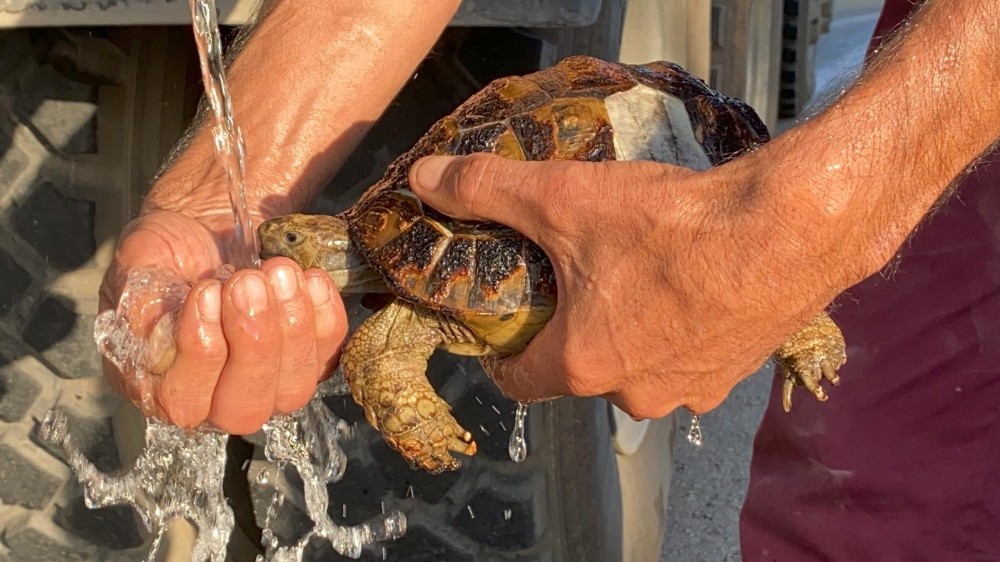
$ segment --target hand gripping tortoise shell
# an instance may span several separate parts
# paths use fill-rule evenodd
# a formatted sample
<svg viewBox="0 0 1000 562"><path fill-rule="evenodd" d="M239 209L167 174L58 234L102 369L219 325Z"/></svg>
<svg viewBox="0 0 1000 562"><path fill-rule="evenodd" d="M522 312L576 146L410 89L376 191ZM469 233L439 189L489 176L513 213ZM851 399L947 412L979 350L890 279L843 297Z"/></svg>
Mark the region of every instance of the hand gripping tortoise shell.
<svg viewBox="0 0 1000 562"><path fill-rule="evenodd" d="M704 171L769 140L767 128L748 105L715 92L677 65L661 62L639 65L616 64L576 55L540 72L495 80L437 123L409 150L391 164L384 175L351 208L336 216L295 214L268 220L259 229L263 257L287 256L306 268L324 268L343 293L388 293L392 301L363 322L346 345L340 362L355 401L363 408L367 419L410 464L433 473L457 469L462 463L450 453L473 455L477 448L471 433L459 425L426 378L427 361L437 347L456 354L478 356L489 374L489 357L517 354L554 314L557 293L553 270L547 256L537 245L510 228L494 223L457 221L422 204L409 189L407 174L413 162L426 155L485 152L521 160L654 160ZM793 386L803 385L819 400L826 400L822 379L838 384L836 370L846 361L843 336L830 317L823 313L773 354L785 374L783 405L789 411Z"/></svg>

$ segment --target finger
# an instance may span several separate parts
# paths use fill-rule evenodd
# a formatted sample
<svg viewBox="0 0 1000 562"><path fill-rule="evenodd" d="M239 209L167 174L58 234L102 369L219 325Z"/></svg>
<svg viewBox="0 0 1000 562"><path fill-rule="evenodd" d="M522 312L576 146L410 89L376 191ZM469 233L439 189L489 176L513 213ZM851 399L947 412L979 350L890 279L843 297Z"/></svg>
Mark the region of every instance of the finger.
<svg viewBox="0 0 1000 562"><path fill-rule="evenodd" d="M315 392L318 370L313 306L305 284L305 278L300 267L288 258L273 258L263 263L260 270L268 275L279 312L282 340L280 362L274 407L275 412L286 413L294 411L305 405Z"/></svg>
<svg viewBox="0 0 1000 562"><path fill-rule="evenodd" d="M348 329L347 315L342 301L338 296L327 273L317 269L311 269L304 272L308 289L313 307L315 336L315 349L319 368L318 379L322 380L328 377L336 368Z"/></svg>
<svg viewBox="0 0 1000 562"><path fill-rule="evenodd" d="M208 418L216 386L228 355L228 350L221 322L222 296L222 287L218 280L206 279L195 285L177 319L176 342L176 359L163 376L158 395L158 401L169 422L184 428L195 428Z"/></svg>
<svg viewBox="0 0 1000 562"><path fill-rule="evenodd" d="M280 367L281 331L278 308L266 276L258 270L243 270L235 273L223 287L222 310L222 325L229 348L229 355L215 390L209 421L221 430L232 434L245 435L257 431L273 412L278 371Z"/></svg>
<svg viewBox="0 0 1000 562"><path fill-rule="evenodd" d="M537 242L545 229L545 206L560 198L558 192L564 179L558 174L572 164L567 162L550 162L544 163L519 161L488 154L474 154L463 156L429 156L417 161L410 169L409 178L411 189L426 203L441 212L460 219L487 220L505 224Z"/></svg>

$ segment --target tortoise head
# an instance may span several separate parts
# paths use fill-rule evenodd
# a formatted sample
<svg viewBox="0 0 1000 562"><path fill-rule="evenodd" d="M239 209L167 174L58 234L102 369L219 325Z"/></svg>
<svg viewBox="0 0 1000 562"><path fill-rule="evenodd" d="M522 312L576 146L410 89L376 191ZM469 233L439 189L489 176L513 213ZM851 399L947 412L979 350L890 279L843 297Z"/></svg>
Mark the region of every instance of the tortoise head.
<svg viewBox="0 0 1000 562"><path fill-rule="evenodd" d="M328 272L340 292L351 293L384 292L386 288L383 281L368 266L364 259L355 249L348 235L346 222L339 217L324 215L291 214L270 219L262 223L258 229L262 259L281 256L292 259L304 269L318 268Z"/></svg>

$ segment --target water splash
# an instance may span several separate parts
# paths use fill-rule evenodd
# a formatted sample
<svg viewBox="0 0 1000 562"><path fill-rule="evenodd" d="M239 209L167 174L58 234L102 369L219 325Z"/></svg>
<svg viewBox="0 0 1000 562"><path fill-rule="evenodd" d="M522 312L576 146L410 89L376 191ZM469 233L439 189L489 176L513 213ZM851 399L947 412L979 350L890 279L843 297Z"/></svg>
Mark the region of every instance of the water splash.
<svg viewBox="0 0 1000 562"><path fill-rule="evenodd" d="M154 537L147 561L155 559L162 537L171 520L182 517L193 523L198 531L191 559L195 561L223 562L235 519L222 490L228 435L210 431L186 431L153 419L148 420L144 452L125 475L112 475L101 472L81 452L69 433L67 416L55 410L48 413L41 427L41 436L62 452L84 489L85 504L91 509L119 505L130 505L137 511L145 527ZM257 560L281 562L301 561L309 542L316 538L328 541L338 553L353 558L359 558L363 548L376 542L397 539L406 533L406 517L399 510L392 510L357 526L340 527L328 515L329 498L327 485L340 480L346 468L346 457L338 442L349 436L349 425L334 416L317 397L299 412L274 418L263 428L266 439L265 455L274 465L258 473L255 484L264 486L289 465L296 469L303 482L306 507L314 527L294 544L280 545L272 526L284 501L284 495L276 488L266 514L261 540L266 553Z"/></svg>
<svg viewBox="0 0 1000 562"><path fill-rule="evenodd" d="M173 351L173 330L176 314L186 299L190 286L171 271L154 266L130 271L116 309L103 311L95 321L94 336L99 352L123 372L134 373L133 390L147 411L152 411L155 406L152 398L158 379L150 374L163 360L169 360ZM139 332L138 326L154 326L146 333Z"/></svg>
<svg viewBox="0 0 1000 562"><path fill-rule="evenodd" d="M700 415L692 415L690 428L687 434L687 440L696 447L699 447L703 445L703 437L700 422Z"/></svg>
<svg viewBox="0 0 1000 562"><path fill-rule="evenodd" d="M102 474L73 443L65 414L53 409L42 423L42 437L63 453L84 488L88 508L131 504L154 537L147 561L154 559L169 522L179 517L189 520L199 529L192 554L192 561L223 562L235 519L222 490L228 436L208 427L188 432L154 419L148 419L144 452L125 475ZM263 533L264 559L280 562L301 561L307 543L314 538L326 539L338 553L357 559L366 545L403 536L407 521L401 512L393 511L351 528L335 525L326 512L329 502L327 485L342 478L347 460L338 442L353 435L349 427L330 412L322 402L322 397L350 392L341 373L322 385L313 400L301 411L271 419L263 429L266 441L265 452L276 473L294 466L303 481L306 506L315 526L295 544L280 545L271 526L286 498L276 489L268 508ZM130 272L116 310L105 311L96 320L94 335L100 353L120 369L133 375L134 390L146 412L158 412L153 398L163 366L173 362L175 318L191 287L168 269L150 268ZM216 120L212 130L217 158L225 170L236 230L236 246L229 248L232 261L216 275L224 282L237 268L259 268L258 241L246 206L244 176L245 149L241 131L236 124L225 78L214 0L190 0L194 32L207 97ZM267 484L270 469L259 473L256 485ZM148 333L139 332L139 326L153 326Z"/></svg>
<svg viewBox="0 0 1000 562"><path fill-rule="evenodd" d="M508 449L509 456L513 462L520 463L525 459L527 454L527 444L525 434L525 426L527 411L527 405L522 403L518 403L515 415L514 426L511 433Z"/></svg>
<svg viewBox="0 0 1000 562"><path fill-rule="evenodd" d="M334 523L328 514L329 500L327 484L340 480L346 468L346 457L338 442L348 438L351 432L348 424L334 416L321 400L315 398L304 408L294 413L275 417L264 426L267 442L264 455L281 470L290 465L297 470L303 483L307 511L314 524L314 528L293 544L281 546L269 526L265 524L264 544L266 551L263 559L280 562L301 560L307 545L313 538L326 539L338 553L354 558L359 557L364 546L380 541L400 538L406 531L406 518L400 511L391 511L354 527L341 527ZM281 503L280 493L276 489L266 519L267 523L273 520L273 507Z"/></svg>
<svg viewBox="0 0 1000 562"><path fill-rule="evenodd" d="M241 130L236 123L224 69L222 46L216 15L217 11L214 0L190 0L194 36L199 54L200 66L206 94L216 121L212 129L216 157L226 172L228 191L235 219L236 243L235 248L230 248L233 264L239 268L259 267L259 243L246 204L244 176L245 168L245 145Z"/></svg>
<svg viewBox="0 0 1000 562"><path fill-rule="evenodd" d="M91 509L119 505L130 505L138 512L146 530L156 534L147 560L153 560L167 525L174 518L186 518L199 528L191 559L198 561L224 562L229 537L234 527L234 517L223 494L222 483L225 468L227 435L208 431L190 432L150 419L146 431L146 447L131 469L123 475L110 475L102 472L82 454L69 433L67 417L61 412L53 410L47 414L41 426L41 436L56 447L65 457L83 487L85 504Z"/></svg>

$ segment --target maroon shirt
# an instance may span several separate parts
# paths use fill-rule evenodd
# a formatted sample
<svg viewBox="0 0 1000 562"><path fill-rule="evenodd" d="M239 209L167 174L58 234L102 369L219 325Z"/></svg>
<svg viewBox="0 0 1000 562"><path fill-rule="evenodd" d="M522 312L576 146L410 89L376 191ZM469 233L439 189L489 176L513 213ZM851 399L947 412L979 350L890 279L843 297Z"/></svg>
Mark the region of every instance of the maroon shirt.
<svg viewBox="0 0 1000 562"><path fill-rule="evenodd" d="M852 288L837 300L834 315L848 343L848 361L841 371L842 382L822 405L799 392L790 415L781 410L780 381L774 383L770 401L754 442L749 488L740 523L743 559L748 562L771 561L1000 561L1000 158L994 157L964 181L956 194L916 232L903 251L897 270L886 278L878 274ZM905 17L914 6L907 0L888 0L876 28L874 44Z"/></svg>

